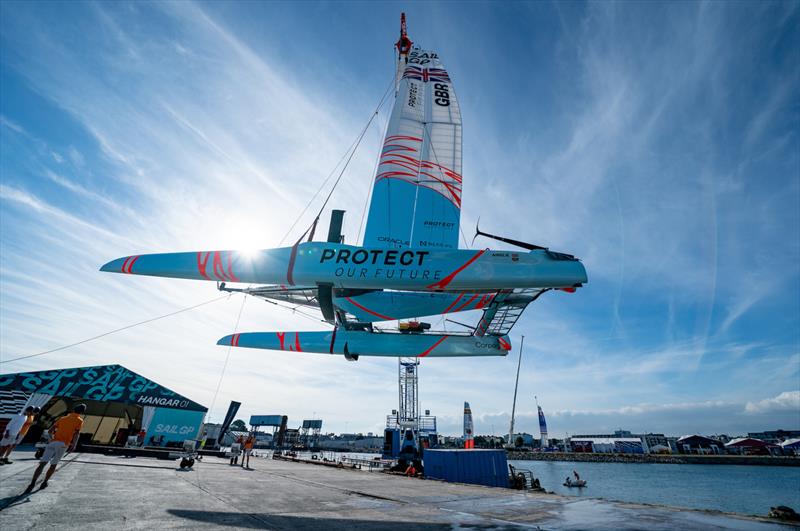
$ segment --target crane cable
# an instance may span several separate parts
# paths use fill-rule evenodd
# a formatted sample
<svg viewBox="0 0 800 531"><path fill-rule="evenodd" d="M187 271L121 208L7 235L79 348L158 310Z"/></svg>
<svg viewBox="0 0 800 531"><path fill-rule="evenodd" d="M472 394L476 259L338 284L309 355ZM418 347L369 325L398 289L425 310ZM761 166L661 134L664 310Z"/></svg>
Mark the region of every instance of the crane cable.
<svg viewBox="0 0 800 531"><path fill-rule="evenodd" d="M169 317L195 309L229 297L228 294L223 296L214 298L198 304L184 308L159 316L121 327L89 338L73 343L45 351L33 354L18 357L7 360L0 360L0 364L7 363L40 356L63 350L86 343L129 329L145 324Z"/></svg>
<svg viewBox="0 0 800 531"><path fill-rule="evenodd" d="M298 240L302 240L310 231L313 238L314 229L324 209L341 179L371 124L380 111L390 93L395 82L394 77L384 93L374 111L356 139L351 145L331 172L326 178L314 194L281 240L279 246L283 243L330 179L344 159L345 161L337 178L309 228L303 234Z"/></svg>
<svg viewBox="0 0 800 531"><path fill-rule="evenodd" d="M229 361L231 355L231 351L233 347L232 342L228 347L226 356L218 382L211 404L206 414L206 418L210 418L218 396L222 383ZM242 300L236 321L233 334L237 334L241 318L247 297L245 295Z"/></svg>

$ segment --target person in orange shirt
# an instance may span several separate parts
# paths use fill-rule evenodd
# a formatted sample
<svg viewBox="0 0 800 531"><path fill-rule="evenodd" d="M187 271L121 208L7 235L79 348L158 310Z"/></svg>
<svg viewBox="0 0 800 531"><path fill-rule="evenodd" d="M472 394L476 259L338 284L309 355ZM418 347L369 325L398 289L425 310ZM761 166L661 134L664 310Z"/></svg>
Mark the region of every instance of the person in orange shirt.
<svg viewBox="0 0 800 531"><path fill-rule="evenodd" d="M79 404L74 407L73 412L58 419L49 430L51 440L46 447L31 481L24 493L30 493L33 489L46 464L50 462L50 467L47 472L44 480L40 486L40 491L48 487L48 481L54 473L58 463L67 451L74 452L83 422L82 416L86 410L85 404Z"/></svg>
<svg viewBox="0 0 800 531"><path fill-rule="evenodd" d="M250 456L255 442L255 438L253 434L249 434L245 439L243 443L243 447L244 451L242 458L242 468L250 468L249 463Z"/></svg>
<svg viewBox="0 0 800 531"><path fill-rule="evenodd" d="M6 427L2 440L0 440L0 465L11 464L11 462L8 458L15 447L20 443L27 433L34 420L37 408L29 405L22 414L16 415L10 420Z"/></svg>

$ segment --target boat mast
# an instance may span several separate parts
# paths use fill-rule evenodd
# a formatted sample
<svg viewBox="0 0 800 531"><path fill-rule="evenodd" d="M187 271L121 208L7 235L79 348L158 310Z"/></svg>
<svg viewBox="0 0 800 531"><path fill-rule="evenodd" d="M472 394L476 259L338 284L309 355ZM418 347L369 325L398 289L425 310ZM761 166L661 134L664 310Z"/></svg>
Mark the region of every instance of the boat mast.
<svg viewBox="0 0 800 531"><path fill-rule="evenodd" d="M515 410L517 395L519 376L520 369L524 343L524 335L521 336L520 351L518 361L518 365L517 369L512 410L509 433L508 440L508 446L513 447L514 421L515 423Z"/></svg>
<svg viewBox="0 0 800 531"><path fill-rule="evenodd" d="M407 30L405 13L401 13L400 37L395 46L397 48L398 54L396 73L395 93L398 93L400 80L402 79L403 72L408 61L408 56L413 43L407 36Z"/></svg>

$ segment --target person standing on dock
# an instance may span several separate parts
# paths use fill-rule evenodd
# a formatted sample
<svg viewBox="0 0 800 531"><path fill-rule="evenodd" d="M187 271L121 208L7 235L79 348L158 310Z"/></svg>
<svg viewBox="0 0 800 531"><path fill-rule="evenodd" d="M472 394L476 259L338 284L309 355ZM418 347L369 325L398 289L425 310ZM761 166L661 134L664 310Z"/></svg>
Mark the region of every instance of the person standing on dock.
<svg viewBox="0 0 800 531"><path fill-rule="evenodd" d="M30 484L24 492L29 494L33 489L45 466L49 462L50 466L39 490L44 490L48 485L48 481L54 473L59 462L66 452L75 450L83 422L82 416L86 410L86 404L79 404L74 407L73 412L58 419L49 430L52 437L45 449L38 466L35 471Z"/></svg>
<svg viewBox="0 0 800 531"><path fill-rule="evenodd" d="M254 447L255 439L254 435L251 433L244 439L243 445L242 468L250 468L249 462L253 447Z"/></svg>
<svg viewBox="0 0 800 531"><path fill-rule="evenodd" d="M8 458L15 447L20 443L27 433L29 428L33 424L37 408L32 406L28 406L23 413L18 414L11 418L6 427L2 440L0 440L0 465L7 464L12 464Z"/></svg>
<svg viewBox="0 0 800 531"><path fill-rule="evenodd" d="M230 465L237 465L239 457L242 452L243 438L240 434L231 445L231 452Z"/></svg>

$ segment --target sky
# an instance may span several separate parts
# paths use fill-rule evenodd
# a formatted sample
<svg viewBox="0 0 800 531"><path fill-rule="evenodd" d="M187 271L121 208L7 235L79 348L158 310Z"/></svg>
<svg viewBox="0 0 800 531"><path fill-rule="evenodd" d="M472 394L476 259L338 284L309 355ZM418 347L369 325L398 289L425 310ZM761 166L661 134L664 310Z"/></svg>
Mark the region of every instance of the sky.
<svg viewBox="0 0 800 531"><path fill-rule="evenodd" d="M291 230L293 223L364 126L393 76L399 12L406 11L411 40L440 54L458 93L464 126L462 229L470 236L479 217L482 229L577 255L586 267L590 282L575 294L548 293L528 309L511 334L516 348L524 334L516 429L538 434L534 395L545 410L553 436L629 429L634 432L733 434L800 426L800 5L796 2L383 3L21 2L0 2L0 361L41 352L220 297L212 283L103 274L98 267L119 256L152 252L278 247L300 236L322 203L319 196ZM43 356L2 363L2 373L119 363L211 408L208 420L221 421L230 400L242 401L241 414L288 414L290 427L307 418L323 418L323 431L382 432L386 415L397 407L397 360L363 357L355 363L331 356L224 348L216 340L235 331L328 329L314 318L236 294L189 311ZM463 401L470 401L478 435L507 432L519 349L506 358L425 359L420 366L420 404L438 417L440 433L460 434ZM356 243L387 115L384 109L372 125L329 204L345 210L345 242ZM465 244L501 248L495 241ZM477 314L460 314L456 320L477 320Z"/></svg>

